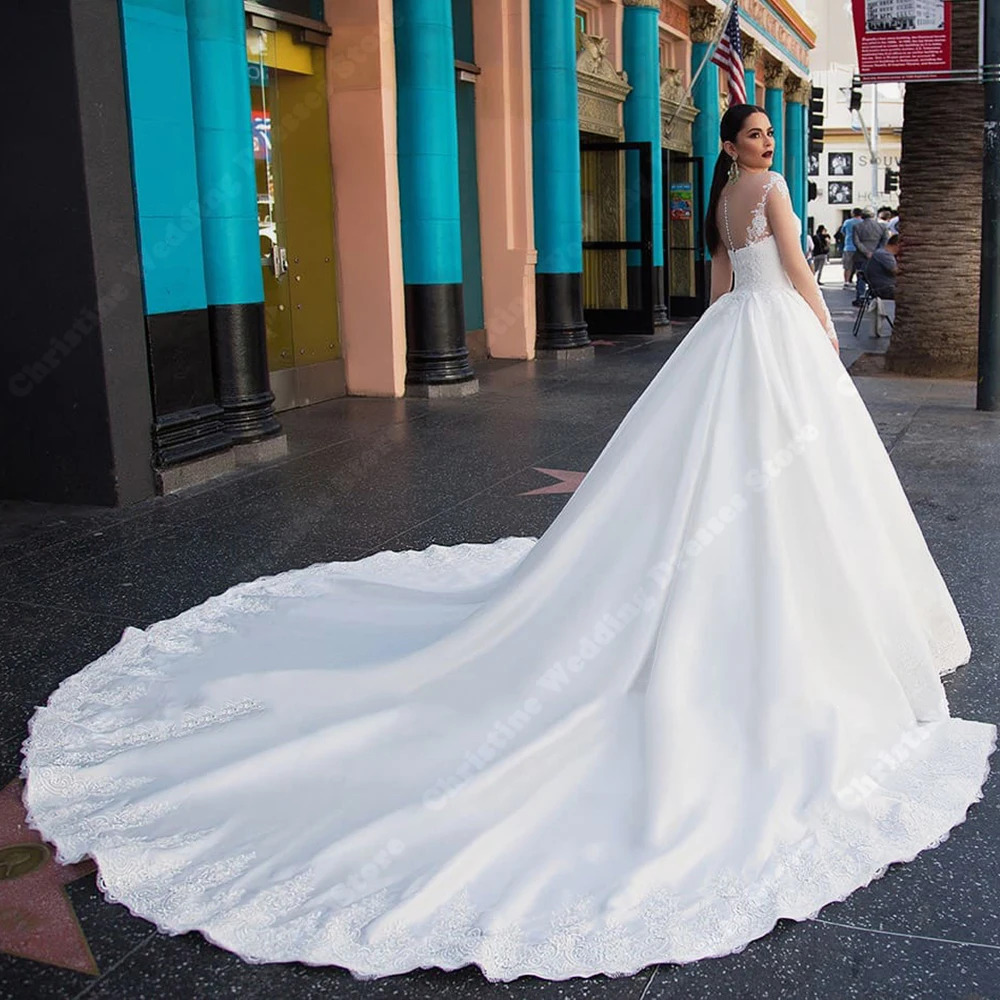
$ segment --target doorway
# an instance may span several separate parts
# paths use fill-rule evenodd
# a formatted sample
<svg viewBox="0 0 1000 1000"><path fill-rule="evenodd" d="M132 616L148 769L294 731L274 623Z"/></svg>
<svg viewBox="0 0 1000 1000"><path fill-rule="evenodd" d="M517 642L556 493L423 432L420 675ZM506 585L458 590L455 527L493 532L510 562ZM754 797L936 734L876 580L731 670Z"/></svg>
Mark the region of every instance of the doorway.
<svg viewBox="0 0 1000 1000"><path fill-rule="evenodd" d="M583 141L581 145L581 182L583 237L583 297L584 315L590 335L654 334L653 260L652 253L652 148L650 142Z"/></svg>
<svg viewBox="0 0 1000 1000"><path fill-rule="evenodd" d="M663 171L665 280L671 318L686 318L699 316L707 307L709 285L703 233L702 180L703 162L701 158L667 149L663 149Z"/></svg>
<svg viewBox="0 0 1000 1000"><path fill-rule="evenodd" d="M339 327L333 216L333 200L324 47L300 41L289 29L250 26L246 35L257 199L260 258L264 287L267 354L276 411L292 408L345 394L345 387Z"/></svg>

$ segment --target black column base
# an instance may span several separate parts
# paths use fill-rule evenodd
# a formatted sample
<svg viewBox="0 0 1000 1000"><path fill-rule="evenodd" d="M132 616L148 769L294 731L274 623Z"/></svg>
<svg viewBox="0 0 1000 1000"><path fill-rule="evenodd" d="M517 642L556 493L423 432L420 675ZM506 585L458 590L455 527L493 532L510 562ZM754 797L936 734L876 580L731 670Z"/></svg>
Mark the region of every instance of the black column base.
<svg viewBox="0 0 1000 1000"><path fill-rule="evenodd" d="M235 443L240 444L257 441L281 432L281 426L273 410L274 396L270 389L266 350L266 333L263 302L208 306L216 395L223 412L223 426Z"/></svg>
<svg viewBox="0 0 1000 1000"><path fill-rule="evenodd" d="M158 468L166 468L230 449L233 443L231 437L223 429L221 408L212 404L155 417L153 428L155 452L154 463Z"/></svg>
<svg viewBox="0 0 1000 1000"><path fill-rule="evenodd" d="M653 316L654 326L664 326L670 324L670 317L666 294L666 277L663 265L654 265L653 270Z"/></svg>
<svg viewBox="0 0 1000 1000"><path fill-rule="evenodd" d="M405 385L440 385L463 383L477 378L469 360L469 352L465 341L463 288L461 284L405 284L404 290L407 348Z"/></svg>
<svg viewBox="0 0 1000 1000"><path fill-rule="evenodd" d="M146 316L146 327L150 380L153 404L153 464L158 467L167 467L209 455L230 448L233 440L223 427L223 410L217 405L213 381L207 310L199 309Z"/></svg>
<svg viewBox="0 0 1000 1000"><path fill-rule="evenodd" d="M536 350L562 350L592 346L589 338L583 310L582 273L536 273Z"/></svg>

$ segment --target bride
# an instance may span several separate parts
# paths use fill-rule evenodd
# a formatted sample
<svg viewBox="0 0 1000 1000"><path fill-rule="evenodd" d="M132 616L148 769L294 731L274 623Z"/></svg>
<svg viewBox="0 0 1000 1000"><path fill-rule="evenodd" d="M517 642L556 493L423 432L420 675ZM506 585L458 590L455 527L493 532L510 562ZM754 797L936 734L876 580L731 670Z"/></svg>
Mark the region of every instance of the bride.
<svg viewBox="0 0 1000 1000"><path fill-rule="evenodd" d="M775 139L763 109L741 104L725 113L707 223L712 262L712 304L629 410L574 495L541 537L512 537L315 565L244 583L146 631L128 627L115 648L61 684L31 721L22 764L29 820L67 862L95 858L103 893L171 934L193 930L249 961L342 966L359 978L476 964L490 980L631 974L652 963L683 963L740 951L783 919L804 920L945 839L981 795L996 737L995 725L951 717L940 677L970 660L965 630L866 408L840 362L828 311L805 261L785 181L770 168Z"/></svg>

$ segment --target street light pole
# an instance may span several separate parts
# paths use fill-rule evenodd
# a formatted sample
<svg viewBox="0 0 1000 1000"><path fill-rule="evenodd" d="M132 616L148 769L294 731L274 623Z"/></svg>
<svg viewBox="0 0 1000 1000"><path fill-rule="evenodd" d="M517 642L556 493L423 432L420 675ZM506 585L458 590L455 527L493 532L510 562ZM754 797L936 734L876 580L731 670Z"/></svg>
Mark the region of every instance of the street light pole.
<svg viewBox="0 0 1000 1000"><path fill-rule="evenodd" d="M984 139L982 185L982 238L979 319L977 409L994 411L1000 409L1000 0L983 0L982 38L984 94Z"/></svg>

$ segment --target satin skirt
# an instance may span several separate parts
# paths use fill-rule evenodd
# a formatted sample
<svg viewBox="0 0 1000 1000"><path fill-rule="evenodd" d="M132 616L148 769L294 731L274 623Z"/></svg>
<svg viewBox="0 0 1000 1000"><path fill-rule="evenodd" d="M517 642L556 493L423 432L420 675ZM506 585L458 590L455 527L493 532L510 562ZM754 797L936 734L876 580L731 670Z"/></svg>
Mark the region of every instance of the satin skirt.
<svg viewBox="0 0 1000 1000"><path fill-rule="evenodd" d="M517 536L315 565L240 584L170 620L126 632L112 650L61 684L31 721L22 764L29 820L68 862L92 856L106 897L173 934L194 930L248 961L342 966L359 978L476 964L490 980L630 974L652 963L691 961L738 952L784 918L802 921L943 840L982 795L997 726L951 717L940 677L971 658L966 632L868 412L805 302L790 288L738 290L719 299L698 321L631 408L572 497L540 538Z"/></svg>

